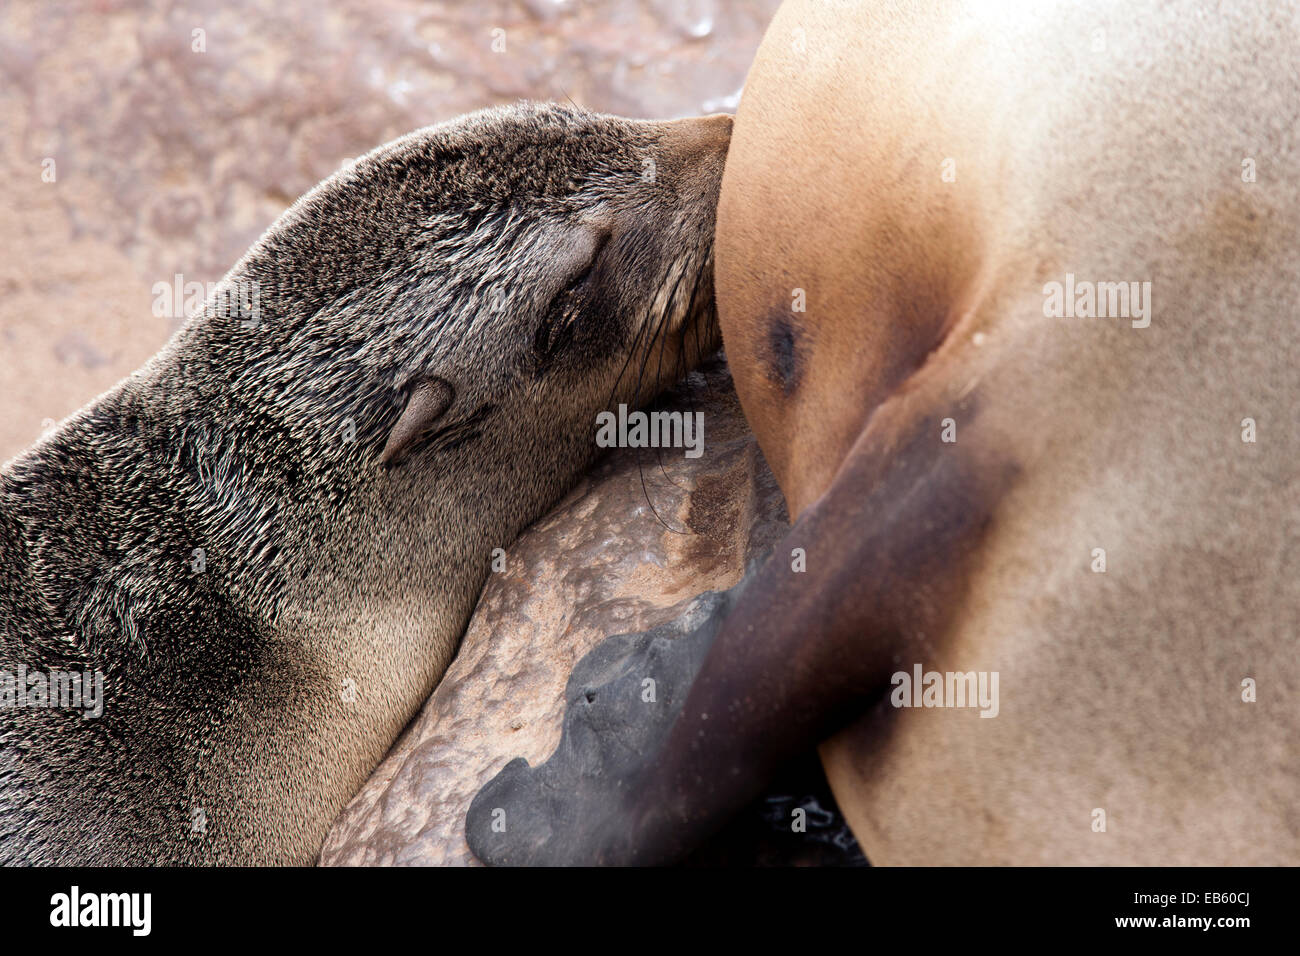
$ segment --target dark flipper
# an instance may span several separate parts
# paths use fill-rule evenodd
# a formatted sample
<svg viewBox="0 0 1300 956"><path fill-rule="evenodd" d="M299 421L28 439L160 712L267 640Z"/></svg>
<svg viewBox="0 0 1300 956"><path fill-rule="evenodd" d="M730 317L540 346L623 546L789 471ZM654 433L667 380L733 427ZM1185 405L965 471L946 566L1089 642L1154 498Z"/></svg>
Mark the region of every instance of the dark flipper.
<svg viewBox="0 0 1300 956"><path fill-rule="evenodd" d="M758 797L734 815L725 826L682 860L682 866L700 868L773 867L864 867L869 865L831 790L817 750L810 748L781 770Z"/></svg>
<svg viewBox="0 0 1300 956"><path fill-rule="evenodd" d="M997 440L981 438L974 396L930 414L903 415L861 435L829 490L802 514L771 559L744 582L744 594L707 595L697 609L701 617L604 644L584 660L571 681L563 741L555 756L538 769L514 761L475 798L467 820L467 838L479 858L492 863L661 863L679 860L759 794L783 765L845 725L882 697L904 655L915 655L922 638L940 640L960 606L980 543L1020 469L1000 454ZM940 417L955 414L968 423L961 446L940 442ZM654 679L655 704L642 701L646 678Z"/></svg>

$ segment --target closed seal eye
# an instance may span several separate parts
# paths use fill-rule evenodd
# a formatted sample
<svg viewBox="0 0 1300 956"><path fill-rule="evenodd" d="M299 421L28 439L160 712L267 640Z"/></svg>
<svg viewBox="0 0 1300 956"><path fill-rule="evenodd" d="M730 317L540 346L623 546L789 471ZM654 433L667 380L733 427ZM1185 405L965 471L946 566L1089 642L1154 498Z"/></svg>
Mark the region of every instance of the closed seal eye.
<svg viewBox="0 0 1300 956"><path fill-rule="evenodd" d="M533 350L543 361L556 357L572 339L577 322L589 304L592 281L601 254L610 239L609 231L602 231L595 240L590 256L584 265L568 279L552 299L534 335Z"/></svg>

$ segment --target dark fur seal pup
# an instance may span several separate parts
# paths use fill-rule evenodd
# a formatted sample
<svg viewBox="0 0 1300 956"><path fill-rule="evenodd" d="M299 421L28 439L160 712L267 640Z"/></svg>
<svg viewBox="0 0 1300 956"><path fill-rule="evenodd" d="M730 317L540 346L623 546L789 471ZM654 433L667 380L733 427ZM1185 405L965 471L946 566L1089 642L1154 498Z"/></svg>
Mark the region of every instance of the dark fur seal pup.
<svg viewBox="0 0 1300 956"><path fill-rule="evenodd" d="M0 471L0 863L307 863L314 858L329 822L362 782L445 670L489 567L490 555L561 496L594 455L595 416L611 402L643 400L718 345L711 286L714 212L731 124L724 116L657 123L528 105L487 111L405 136L345 168L298 201L235 266L206 307L147 365ZM68 672L103 674L102 715L60 705Z"/></svg>

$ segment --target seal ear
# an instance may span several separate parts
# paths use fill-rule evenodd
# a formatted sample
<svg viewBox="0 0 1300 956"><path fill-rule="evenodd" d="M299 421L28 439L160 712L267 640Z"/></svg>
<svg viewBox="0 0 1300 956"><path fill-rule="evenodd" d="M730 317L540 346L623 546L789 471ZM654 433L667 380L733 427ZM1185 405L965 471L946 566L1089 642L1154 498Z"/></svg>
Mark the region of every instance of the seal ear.
<svg viewBox="0 0 1300 956"><path fill-rule="evenodd" d="M449 383L437 378L427 378L417 382L409 394L406 406L389 435L381 456L381 464L386 467L399 463L411 446L427 434L429 430L444 414L453 403L454 393Z"/></svg>

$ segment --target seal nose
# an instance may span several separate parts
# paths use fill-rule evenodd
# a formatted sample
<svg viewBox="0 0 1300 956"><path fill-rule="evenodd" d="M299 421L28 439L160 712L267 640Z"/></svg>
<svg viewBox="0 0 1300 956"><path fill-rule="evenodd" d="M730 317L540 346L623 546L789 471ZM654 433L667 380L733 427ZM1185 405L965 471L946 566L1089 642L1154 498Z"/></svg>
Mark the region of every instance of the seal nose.
<svg viewBox="0 0 1300 956"><path fill-rule="evenodd" d="M667 122L665 126L674 145L685 158L703 159L710 154L725 154L729 145L733 124L732 115L724 113L716 113L704 116L684 118Z"/></svg>

